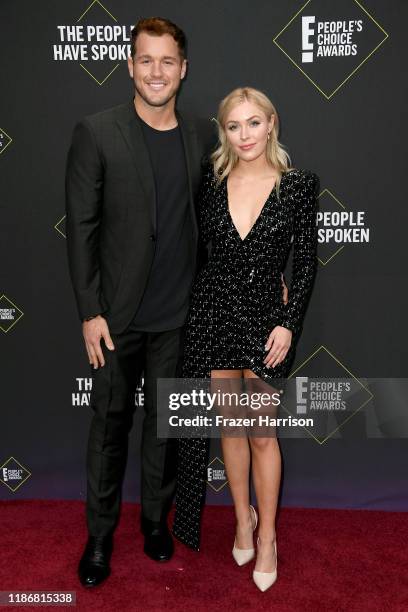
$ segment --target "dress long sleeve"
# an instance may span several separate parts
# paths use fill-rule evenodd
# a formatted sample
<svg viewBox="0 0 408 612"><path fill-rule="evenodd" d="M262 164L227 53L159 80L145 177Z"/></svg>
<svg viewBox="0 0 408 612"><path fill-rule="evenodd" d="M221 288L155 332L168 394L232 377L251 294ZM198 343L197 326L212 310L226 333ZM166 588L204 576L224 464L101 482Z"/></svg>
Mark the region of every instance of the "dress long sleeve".
<svg viewBox="0 0 408 612"><path fill-rule="evenodd" d="M281 325L291 330L295 335L299 330L302 324L309 296L317 269L317 198L320 187L319 177L315 173L305 172L305 180L301 182L300 190L295 204L293 236L293 256L292 281L289 290L288 302L285 306Z"/></svg>

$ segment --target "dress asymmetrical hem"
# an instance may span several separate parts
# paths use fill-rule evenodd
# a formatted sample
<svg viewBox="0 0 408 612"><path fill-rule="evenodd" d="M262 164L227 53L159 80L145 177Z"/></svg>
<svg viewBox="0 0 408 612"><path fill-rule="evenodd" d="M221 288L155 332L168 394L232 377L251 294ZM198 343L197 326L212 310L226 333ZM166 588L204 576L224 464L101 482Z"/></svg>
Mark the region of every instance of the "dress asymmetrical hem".
<svg viewBox="0 0 408 612"><path fill-rule="evenodd" d="M246 236L242 239L235 226L229 211L226 178L218 185L210 163L205 171L197 202L201 246L210 249L209 259L199 272L193 285L186 327L182 376L186 378L210 378L211 370L248 368L269 385L287 376L317 268L317 231L316 220L319 177L311 171L295 169L282 175L279 192L273 188L256 220ZM205 498L209 445L209 438L180 438L179 443L179 456L175 514L173 533L177 539L195 550L199 550L201 516ZM266 355L265 344L271 331L277 324L292 330L292 343L283 361L274 368L268 368L262 363ZM289 289L288 304L284 304L282 297L281 274L293 245L292 279Z"/></svg>

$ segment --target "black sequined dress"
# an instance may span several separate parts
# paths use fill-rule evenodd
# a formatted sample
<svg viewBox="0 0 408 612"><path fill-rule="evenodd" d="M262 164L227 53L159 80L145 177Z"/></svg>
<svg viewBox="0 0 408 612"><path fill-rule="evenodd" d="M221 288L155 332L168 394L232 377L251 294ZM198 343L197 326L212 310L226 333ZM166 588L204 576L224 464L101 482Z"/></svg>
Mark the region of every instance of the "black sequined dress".
<svg viewBox="0 0 408 612"><path fill-rule="evenodd" d="M265 381L286 377L290 363L317 267L317 233L316 220L319 177L309 170L294 169L282 175L278 194L274 187L249 233L242 240L229 213L226 178L217 186L211 165L207 165L198 198L198 215L202 245L211 244L210 259L197 275L192 291L189 314L187 319L184 351L183 376L189 378L209 378L212 369L248 368ZM201 511L205 500L206 472L208 461L209 439L202 438L180 438L175 515L173 533L180 541L199 551ZM266 354L264 347L270 333L277 324L293 330L292 344L284 360L274 368L268 368L262 363ZM285 266L293 242L294 253L292 275L288 303L284 304L282 297L281 272Z"/></svg>

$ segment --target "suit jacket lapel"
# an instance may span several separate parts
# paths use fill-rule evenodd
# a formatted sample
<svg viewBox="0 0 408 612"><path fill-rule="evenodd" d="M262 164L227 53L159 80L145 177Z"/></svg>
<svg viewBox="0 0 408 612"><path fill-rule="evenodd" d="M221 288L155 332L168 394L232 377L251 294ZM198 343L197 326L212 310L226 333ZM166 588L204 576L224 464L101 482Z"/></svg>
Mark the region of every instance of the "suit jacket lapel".
<svg viewBox="0 0 408 612"><path fill-rule="evenodd" d="M143 188L150 211L154 234L157 230L156 223L156 193L154 176L148 150L145 143L141 126L134 107L133 98L127 107L125 115L117 120L120 129L129 149Z"/></svg>
<svg viewBox="0 0 408 612"><path fill-rule="evenodd" d="M143 187L150 210L151 219L154 232L157 232L156 221L156 193L154 176L151 164L149 153L145 143L141 126L134 107L133 98L126 107L123 116L117 119L119 127L128 147L141 183ZM193 188L194 180L194 168L200 169L200 162L198 149L197 134L193 123L185 120L178 110L176 110L176 116L179 124L185 151L189 193L189 201L194 232L197 239L198 230L194 200L194 192Z"/></svg>
<svg viewBox="0 0 408 612"><path fill-rule="evenodd" d="M194 232L197 238L198 230L194 200L194 193L193 189L194 177L194 167L200 167L200 160L198 159L197 144L197 134L194 125L184 119L180 112L176 110L176 115L180 128L185 152L187 172L188 177L189 197L190 208Z"/></svg>

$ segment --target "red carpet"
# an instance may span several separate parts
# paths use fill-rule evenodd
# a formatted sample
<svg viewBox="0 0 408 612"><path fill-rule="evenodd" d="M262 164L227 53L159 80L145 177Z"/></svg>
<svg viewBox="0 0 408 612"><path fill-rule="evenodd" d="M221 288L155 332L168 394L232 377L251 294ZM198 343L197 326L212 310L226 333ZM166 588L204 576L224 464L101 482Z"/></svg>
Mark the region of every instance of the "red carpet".
<svg viewBox="0 0 408 612"><path fill-rule="evenodd" d="M116 532L111 575L107 582L91 591L84 589L77 580L76 569L86 538L83 502L62 501L0 501L1 520L0 535L1 564L0 571L0 590L76 590L77 602L75 609L88 612L118 611L191 611L270 610L283 612L306 611L406 612L408 608L408 513L351 510L281 509L277 525L278 580L266 593L259 592L250 578L254 562L240 568L234 564L231 554L234 526L232 507L213 506L206 508L204 518L204 544L199 554L176 542L175 556L169 563L157 564L142 553L143 540L139 530L139 506L124 503L120 524ZM15 608L23 610L44 609L28 606Z"/></svg>

